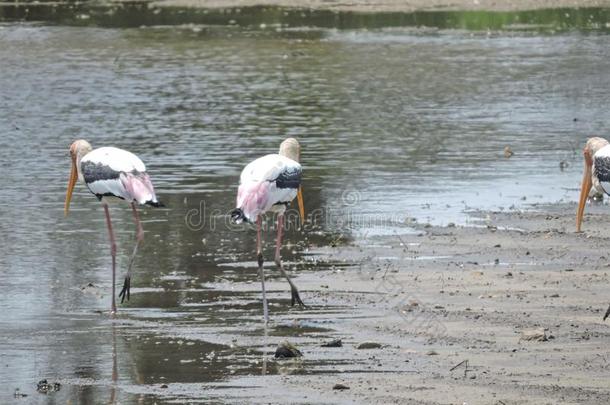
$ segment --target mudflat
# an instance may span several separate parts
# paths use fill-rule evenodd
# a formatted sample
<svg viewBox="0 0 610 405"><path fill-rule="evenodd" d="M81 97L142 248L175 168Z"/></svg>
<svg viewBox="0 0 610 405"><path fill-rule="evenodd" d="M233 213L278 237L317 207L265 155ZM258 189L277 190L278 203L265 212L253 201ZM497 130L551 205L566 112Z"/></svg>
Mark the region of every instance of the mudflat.
<svg viewBox="0 0 610 405"><path fill-rule="evenodd" d="M334 318L332 328L344 344L339 348L319 347L311 335L292 339L301 347L306 359L317 361L332 357L331 368L323 373L264 377L277 380L286 398L309 398L312 402L366 403L487 404L610 403L610 348L610 320L604 322L602 318L610 302L609 214L604 206L590 208L581 233L575 233L575 204L557 204L523 212L479 212L480 227L414 225L416 232L363 239L351 245L312 249L312 260L347 264L328 271L304 274L298 281L309 302L344 308ZM359 363L358 371L341 365ZM290 369L289 360L282 363L284 369ZM306 324L308 315L298 322Z"/></svg>

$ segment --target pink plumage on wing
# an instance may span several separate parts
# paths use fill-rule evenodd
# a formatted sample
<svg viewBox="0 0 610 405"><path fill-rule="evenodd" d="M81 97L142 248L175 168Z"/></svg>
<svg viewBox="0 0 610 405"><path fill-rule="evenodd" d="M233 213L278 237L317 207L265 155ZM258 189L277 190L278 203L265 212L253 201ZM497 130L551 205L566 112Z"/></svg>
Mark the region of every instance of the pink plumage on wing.
<svg viewBox="0 0 610 405"><path fill-rule="evenodd" d="M271 183L266 181L256 183L249 183L240 185L238 191L237 206L240 207L248 221L253 222L256 220L257 216L268 209L269 199L269 194Z"/></svg>
<svg viewBox="0 0 610 405"><path fill-rule="evenodd" d="M155 206L159 204L156 197L153 185L148 174L144 172L145 173L121 173L120 180L127 193L129 194L130 200L134 200L141 204L147 204Z"/></svg>

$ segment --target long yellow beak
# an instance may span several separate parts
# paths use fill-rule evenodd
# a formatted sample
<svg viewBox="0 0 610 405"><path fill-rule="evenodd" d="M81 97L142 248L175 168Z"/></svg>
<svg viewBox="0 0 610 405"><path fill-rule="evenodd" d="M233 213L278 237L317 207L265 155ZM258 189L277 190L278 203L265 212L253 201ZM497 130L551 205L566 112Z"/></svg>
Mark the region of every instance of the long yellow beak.
<svg viewBox="0 0 610 405"><path fill-rule="evenodd" d="M297 193L297 199L299 211L302 223L304 223L305 219L305 214L303 198L302 191L302 187L299 187Z"/></svg>
<svg viewBox="0 0 610 405"><path fill-rule="evenodd" d="M72 159L72 166L69 180L67 190L65 202L64 207L64 215L66 216L68 215L70 203L72 195L78 176L75 159Z"/></svg>
<svg viewBox="0 0 610 405"><path fill-rule="evenodd" d="M581 226L584 214L584 211L587 199L592 186L591 171L591 166L586 158L585 163L585 169L583 177L577 213L576 224L577 232L581 232Z"/></svg>

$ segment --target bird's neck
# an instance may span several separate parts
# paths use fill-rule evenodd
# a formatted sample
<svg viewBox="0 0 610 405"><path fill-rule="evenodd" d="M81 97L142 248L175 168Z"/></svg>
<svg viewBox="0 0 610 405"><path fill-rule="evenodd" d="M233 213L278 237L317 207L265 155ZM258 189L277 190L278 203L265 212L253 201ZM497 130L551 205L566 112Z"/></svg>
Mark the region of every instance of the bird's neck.
<svg viewBox="0 0 610 405"><path fill-rule="evenodd" d="M84 182L84 178L81 171L81 164L82 156L78 155L77 154L75 165L76 163L76 167L78 178L78 179L80 182Z"/></svg>

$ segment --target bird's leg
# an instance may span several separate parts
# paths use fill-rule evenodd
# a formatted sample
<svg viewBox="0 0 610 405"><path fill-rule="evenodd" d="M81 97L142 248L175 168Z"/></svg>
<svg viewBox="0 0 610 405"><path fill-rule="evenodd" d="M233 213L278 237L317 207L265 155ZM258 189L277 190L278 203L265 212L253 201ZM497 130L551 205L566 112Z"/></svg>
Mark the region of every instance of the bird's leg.
<svg viewBox="0 0 610 405"><path fill-rule="evenodd" d="M262 247L261 236L261 226L262 222L260 214L257 218L257 258L259 270L259 274L261 281L264 318L265 325L269 320L267 298L266 299L265 281L263 263Z"/></svg>
<svg viewBox="0 0 610 405"><path fill-rule="evenodd" d="M301 299L297 288L288 275L285 271L281 262L281 256L280 254L282 238L284 218L283 214L279 214L277 221L277 229L278 227L277 235L275 257L275 262L279 270L288 282L291 288L291 305L294 306L296 302L298 305L303 307L305 306Z"/></svg>
<svg viewBox="0 0 610 405"><path fill-rule="evenodd" d="M127 273L125 278L123 287L119 295L120 299L122 304L126 298L129 302L130 296L130 289L131 271L139 245L143 241L144 237L144 233L139 217L137 209L135 203L132 202L131 205L134 218L134 221L136 225L136 240L132 254L129 263Z"/></svg>
<svg viewBox="0 0 610 405"><path fill-rule="evenodd" d="M110 240L111 247L112 265L112 294L111 313L114 314L116 313L115 288L116 278L116 244L115 239L113 233L110 215L108 205L104 203L103 205L105 213L107 226Z"/></svg>

